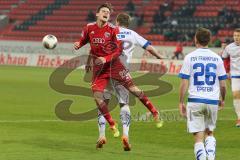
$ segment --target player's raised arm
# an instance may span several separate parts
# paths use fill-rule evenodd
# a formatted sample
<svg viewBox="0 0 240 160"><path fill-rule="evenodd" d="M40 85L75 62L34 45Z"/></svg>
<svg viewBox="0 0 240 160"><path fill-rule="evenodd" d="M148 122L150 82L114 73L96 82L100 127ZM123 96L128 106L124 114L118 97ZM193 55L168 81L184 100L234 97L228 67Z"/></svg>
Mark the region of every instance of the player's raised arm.
<svg viewBox="0 0 240 160"><path fill-rule="evenodd" d="M158 54L158 52L155 47L151 46L153 45L148 45L146 48L147 51L158 59L163 59L163 57L162 56Z"/></svg>
<svg viewBox="0 0 240 160"><path fill-rule="evenodd" d="M138 34L139 33L134 32L134 36L136 45L137 45L148 51L148 52L154 56L158 59L162 59L164 57L161 57L158 53L157 49L151 45L151 42L150 42Z"/></svg>
<svg viewBox="0 0 240 160"><path fill-rule="evenodd" d="M77 50L81 48L83 46L89 42L88 29L87 25L85 28L84 26L82 33L81 32L81 36L79 40L79 41L74 43L74 49Z"/></svg>

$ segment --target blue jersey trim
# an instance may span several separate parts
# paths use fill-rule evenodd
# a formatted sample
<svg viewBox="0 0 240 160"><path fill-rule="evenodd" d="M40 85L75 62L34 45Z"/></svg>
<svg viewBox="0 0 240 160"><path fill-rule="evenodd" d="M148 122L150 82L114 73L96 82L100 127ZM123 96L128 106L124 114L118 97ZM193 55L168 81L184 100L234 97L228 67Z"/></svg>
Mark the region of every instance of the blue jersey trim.
<svg viewBox="0 0 240 160"><path fill-rule="evenodd" d="M231 76L231 78L240 78L240 76Z"/></svg>
<svg viewBox="0 0 240 160"><path fill-rule="evenodd" d="M190 77L190 75L182 74L184 73L179 73L178 77L182 78L183 79L189 79Z"/></svg>
<svg viewBox="0 0 240 160"><path fill-rule="evenodd" d="M207 99L193 98L188 98L188 102L201 103L207 104L218 105L219 104L219 100L213 100Z"/></svg>
<svg viewBox="0 0 240 160"><path fill-rule="evenodd" d="M224 76L219 76L218 79L221 80L225 80L229 77L226 75L222 75Z"/></svg>
<svg viewBox="0 0 240 160"><path fill-rule="evenodd" d="M142 48L145 49L150 45L151 45L151 42L149 41L147 41Z"/></svg>

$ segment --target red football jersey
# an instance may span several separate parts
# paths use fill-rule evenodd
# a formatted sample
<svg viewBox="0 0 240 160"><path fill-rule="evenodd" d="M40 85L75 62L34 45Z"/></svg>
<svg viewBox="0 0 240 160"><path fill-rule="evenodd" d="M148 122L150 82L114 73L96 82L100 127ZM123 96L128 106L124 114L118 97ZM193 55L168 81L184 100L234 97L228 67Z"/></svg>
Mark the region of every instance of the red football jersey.
<svg viewBox="0 0 240 160"><path fill-rule="evenodd" d="M119 29L110 23L106 23L106 25L101 28L98 26L96 22L92 23L89 23L86 27L85 26L82 32L81 37L79 41L80 43L80 47L84 46L85 44L90 43L91 51L93 55L93 57L104 57L106 60L106 62L110 62L112 59L116 59L121 53L122 52L121 41L117 40L117 34L119 33Z"/></svg>

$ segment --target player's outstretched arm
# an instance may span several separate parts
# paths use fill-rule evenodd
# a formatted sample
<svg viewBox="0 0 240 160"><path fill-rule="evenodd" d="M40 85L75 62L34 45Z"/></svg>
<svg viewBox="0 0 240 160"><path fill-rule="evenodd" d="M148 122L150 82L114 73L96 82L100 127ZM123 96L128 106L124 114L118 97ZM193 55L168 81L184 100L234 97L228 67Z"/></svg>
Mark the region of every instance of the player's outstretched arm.
<svg viewBox="0 0 240 160"><path fill-rule="evenodd" d="M163 59L163 57L162 56L158 54L158 52L155 47L151 46L153 45L148 45L146 48L147 51L158 59Z"/></svg>
<svg viewBox="0 0 240 160"><path fill-rule="evenodd" d="M226 88L226 80L221 80L220 83L220 89L221 99L219 104L219 108L220 110L224 108L225 102Z"/></svg>
<svg viewBox="0 0 240 160"><path fill-rule="evenodd" d="M89 42L88 30L87 25L85 28L84 26L82 33L81 32L81 36L79 40L80 41L75 42L74 45L74 49L77 50L81 48L83 46Z"/></svg>
<svg viewBox="0 0 240 160"><path fill-rule="evenodd" d="M179 111L181 116L186 117L186 108L184 102L184 98L188 88L189 82L189 80L187 79L182 79L181 81L179 93Z"/></svg>

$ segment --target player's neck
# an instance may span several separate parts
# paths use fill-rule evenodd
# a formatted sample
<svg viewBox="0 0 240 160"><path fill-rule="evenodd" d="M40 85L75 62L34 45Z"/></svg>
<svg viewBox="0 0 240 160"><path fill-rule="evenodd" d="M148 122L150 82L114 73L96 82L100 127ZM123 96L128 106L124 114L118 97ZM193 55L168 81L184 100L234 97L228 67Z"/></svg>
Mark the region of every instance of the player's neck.
<svg viewBox="0 0 240 160"><path fill-rule="evenodd" d="M204 46L199 44L196 44L196 47L199 49L203 48L201 49L207 49L208 47L208 45Z"/></svg>
<svg viewBox="0 0 240 160"><path fill-rule="evenodd" d="M123 26L118 26L122 28L126 28L127 29L129 27Z"/></svg>
<svg viewBox="0 0 240 160"><path fill-rule="evenodd" d="M97 20L97 26L100 28L104 27L107 23L108 22L104 22L100 20Z"/></svg>

